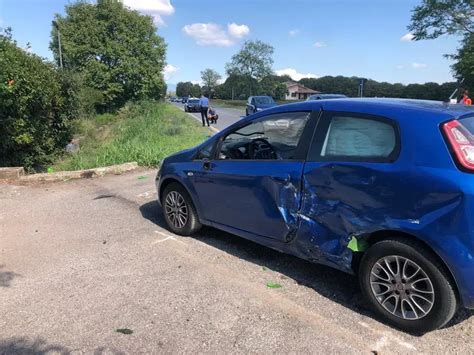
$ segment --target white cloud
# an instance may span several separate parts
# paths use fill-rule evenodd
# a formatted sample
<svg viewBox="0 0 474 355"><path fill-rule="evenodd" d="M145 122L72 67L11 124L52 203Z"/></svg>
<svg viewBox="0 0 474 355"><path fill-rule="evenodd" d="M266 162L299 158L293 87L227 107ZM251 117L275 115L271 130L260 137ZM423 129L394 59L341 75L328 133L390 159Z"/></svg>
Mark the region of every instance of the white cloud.
<svg viewBox="0 0 474 355"><path fill-rule="evenodd" d="M280 76L284 75L288 75L294 80L298 81L302 79L303 78L317 78L317 75L316 75L312 73L305 73L307 74L297 72L296 69L292 68L284 68L286 69L276 70L275 73Z"/></svg>
<svg viewBox="0 0 474 355"><path fill-rule="evenodd" d="M414 62L413 61L412 66L413 68L418 69L422 69L427 68L427 64Z"/></svg>
<svg viewBox="0 0 474 355"><path fill-rule="evenodd" d="M229 35L236 38L241 38L249 34L250 30L248 26L243 24L241 25L239 25L235 23L232 23L227 25Z"/></svg>
<svg viewBox="0 0 474 355"><path fill-rule="evenodd" d="M191 80L191 82L194 86L196 84L201 85L202 83L202 81L198 80Z"/></svg>
<svg viewBox="0 0 474 355"><path fill-rule="evenodd" d="M134 10L144 13L153 17L155 25L160 26L166 25L162 18L163 15L168 16L174 13L175 10L170 1L171 0L122 0L124 5Z"/></svg>
<svg viewBox="0 0 474 355"><path fill-rule="evenodd" d="M327 47L326 43L321 41L318 41L314 43L314 47L319 48Z"/></svg>
<svg viewBox="0 0 474 355"><path fill-rule="evenodd" d="M297 35L298 33L299 35L300 30L298 29L293 29L289 31L289 35L292 36L292 37Z"/></svg>
<svg viewBox="0 0 474 355"><path fill-rule="evenodd" d="M400 38L400 41L407 42L412 41L414 37L415 36L411 33L408 33L406 34Z"/></svg>
<svg viewBox="0 0 474 355"><path fill-rule="evenodd" d="M181 69L170 64L168 64L164 67L163 71L163 75L166 82L167 81L171 79L175 73L179 71Z"/></svg>
<svg viewBox="0 0 474 355"><path fill-rule="evenodd" d="M204 46L222 46L226 47L231 46L236 43L236 41L249 33L250 31L249 27L245 25L240 25L233 23L227 25L227 31L223 29L221 25L213 23L194 23L196 24L185 25L182 30L187 35L195 39L197 44Z"/></svg>

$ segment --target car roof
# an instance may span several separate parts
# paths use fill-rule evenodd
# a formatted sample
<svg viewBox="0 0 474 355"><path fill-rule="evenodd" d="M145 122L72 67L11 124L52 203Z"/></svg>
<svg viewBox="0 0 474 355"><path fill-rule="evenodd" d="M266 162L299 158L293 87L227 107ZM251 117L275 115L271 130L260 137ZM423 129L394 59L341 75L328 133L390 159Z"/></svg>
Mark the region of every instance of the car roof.
<svg viewBox="0 0 474 355"><path fill-rule="evenodd" d="M441 119L448 117L460 117L469 114L474 114L474 106L469 106L458 104L454 104L438 101L423 100L403 99L381 98L342 98L337 100L324 100L307 101L296 103L292 103L278 106L272 109L273 112L283 112L287 108L291 108L292 111L297 110L318 110L321 108L328 111L343 111L376 114L383 114L391 111L405 111L431 113L433 117L437 117Z"/></svg>

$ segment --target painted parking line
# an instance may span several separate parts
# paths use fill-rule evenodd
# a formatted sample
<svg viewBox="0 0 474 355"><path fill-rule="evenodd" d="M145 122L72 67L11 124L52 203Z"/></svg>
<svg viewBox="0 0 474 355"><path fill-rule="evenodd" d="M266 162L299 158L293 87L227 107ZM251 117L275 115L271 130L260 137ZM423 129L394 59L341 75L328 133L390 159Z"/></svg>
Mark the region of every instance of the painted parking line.
<svg viewBox="0 0 474 355"><path fill-rule="evenodd" d="M165 238L163 239L158 239L151 243L153 245L159 243L161 243L167 241L175 241L182 244L187 245L184 242L178 239L177 239L172 235L155 230L155 233L160 235L161 236Z"/></svg>

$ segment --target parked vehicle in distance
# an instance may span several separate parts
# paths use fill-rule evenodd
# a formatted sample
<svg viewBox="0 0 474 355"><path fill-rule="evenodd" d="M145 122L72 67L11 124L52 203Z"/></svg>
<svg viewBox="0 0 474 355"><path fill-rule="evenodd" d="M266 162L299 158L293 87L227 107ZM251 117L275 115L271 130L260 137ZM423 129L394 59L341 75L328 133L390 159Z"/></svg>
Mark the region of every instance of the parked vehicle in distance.
<svg viewBox="0 0 474 355"><path fill-rule="evenodd" d="M200 100L197 98L189 98L185 104L184 107L185 112L199 112L200 110Z"/></svg>
<svg viewBox="0 0 474 355"><path fill-rule="evenodd" d="M452 318L459 306L474 309L474 229L471 224L474 210L474 110L464 105L451 105L439 102L395 99L343 99L314 101L279 106L243 119L213 136L201 145L167 157L157 175L156 184L166 223L173 232L184 236L195 233L204 225L212 226L310 261L324 264L358 276L363 294L374 310L385 322L409 332L421 333L442 327Z"/></svg>
<svg viewBox="0 0 474 355"><path fill-rule="evenodd" d="M330 99L334 99L347 98L347 96L346 95L338 94L312 94L314 95L310 95L306 100L307 101L317 100Z"/></svg>
<svg viewBox="0 0 474 355"><path fill-rule="evenodd" d="M181 102L184 103L186 103L188 101L189 97L183 97Z"/></svg>
<svg viewBox="0 0 474 355"><path fill-rule="evenodd" d="M271 96L250 96L247 101L246 108L246 116L273 107L277 105Z"/></svg>
<svg viewBox="0 0 474 355"><path fill-rule="evenodd" d="M170 98L170 102L176 102L176 100L177 98L173 96L171 97Z"/></svg>

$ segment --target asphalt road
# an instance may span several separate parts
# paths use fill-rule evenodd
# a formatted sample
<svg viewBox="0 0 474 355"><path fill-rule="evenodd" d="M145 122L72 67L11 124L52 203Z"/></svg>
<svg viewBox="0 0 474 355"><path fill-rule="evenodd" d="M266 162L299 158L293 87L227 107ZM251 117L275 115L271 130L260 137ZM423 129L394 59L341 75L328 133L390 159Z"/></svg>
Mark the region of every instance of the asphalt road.
<svg viewBox="0 0 474 355"><path fill-rule="evenodd" d="M86 353L90 354L189 353L409 353L418 351L424 353L471 353L474 348L474 312L461 311L447 328L416 338L378 323L362 299L355 278L329 268L311 264L216 230L206 229L194 237L179 237L166 230L156 199L154 180L155 171L142 170L120 176L28 186L0 185L0 354ZM271 289L266 286L270 282L281 284L281 288Z"/></svg>
<svg viewBox="0 0 474 355"><path fill-rule="evenodd" d="M245 115L245 109L241 109L233 108L222 107L215 105L215 108L219 116L219 118L216 124L211 126L217 129L217 130L221 130L236 122L241 119L241 117ZM196 113L192 112L194 113L189 113L192 115L201 122L202 122L201 116L200 112ZM184 110L184 104L180 103L172 103L176 106L183 110ZM212 101L210 103L212 106Z"/></svg>

